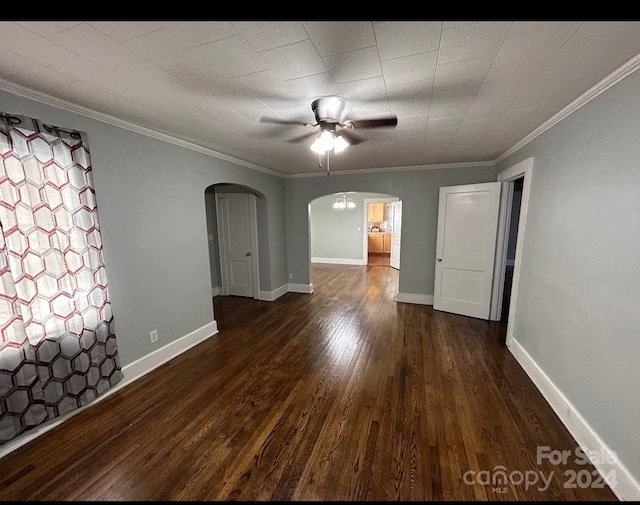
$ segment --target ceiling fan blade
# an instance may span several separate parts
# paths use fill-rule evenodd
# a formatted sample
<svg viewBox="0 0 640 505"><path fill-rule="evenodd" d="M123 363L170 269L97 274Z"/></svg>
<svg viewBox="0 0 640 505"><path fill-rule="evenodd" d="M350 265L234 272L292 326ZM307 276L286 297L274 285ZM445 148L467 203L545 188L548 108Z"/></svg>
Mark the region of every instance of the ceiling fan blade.
<svg viewBox="0 0 640 505"><path fill-rule="evenodd" d="M397 116L388 116L388 117L373 119L355 120L351 120L347 122L352 124L354 128L372 128L379 127L396 126L398 122Z"/></svg>
<svg viewBox="0 0 640 505"><path fill-rule="evenodd" d="M342 129L336 132L336 135L344 137L347 142L351 145L355 145L364 142L366 139L355 134L350 131L351 130Z"/></svg>
<svg viewBox="0 0 640 505"><path fill-rule="evenodd" d="M316 126L306 122L298 120L286 120L277 118L263 117L260 117L259 122L264 123L270 123L288 125L298 125L310 127L311 126Z"/></svg>
<svg viewBox="0 0 640 505"><path fill-rule="evenodd" d="M288 140L287 142L292 143L298 143L303 141L311 137L316 136L319 134L315 131L309 133L305 133L305 134Z"/></svg>

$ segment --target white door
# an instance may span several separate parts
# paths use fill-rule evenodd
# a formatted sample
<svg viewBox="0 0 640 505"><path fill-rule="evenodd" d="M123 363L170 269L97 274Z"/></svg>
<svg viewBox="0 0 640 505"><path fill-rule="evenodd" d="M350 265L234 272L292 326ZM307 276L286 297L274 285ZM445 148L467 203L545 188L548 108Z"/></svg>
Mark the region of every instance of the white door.
<svg viewBox="0 0 640 505"><path fill-rule="evenodd" d="M221 262L222 288L224 295L232 295L250 297L254 297L254 260L256 247L252 236L255 206L254 195L241 193L223 193L217 195L217 214Z"/></svg>
<svg viewBox="0 0 640 505"><path fill-rule="evenodd" d="M390 266L399 270L400 262L400 252L401 232L402 210L402 201L396 201L391 203L393 211L393 221L391 241Z"/></svg>
<svg viewBox="0 0 640 505"><path fill-rule="evenodd" d="M436 253L434 297L433 309L489 320L500 197L501 183L493 182L440 188Z"/></svg>

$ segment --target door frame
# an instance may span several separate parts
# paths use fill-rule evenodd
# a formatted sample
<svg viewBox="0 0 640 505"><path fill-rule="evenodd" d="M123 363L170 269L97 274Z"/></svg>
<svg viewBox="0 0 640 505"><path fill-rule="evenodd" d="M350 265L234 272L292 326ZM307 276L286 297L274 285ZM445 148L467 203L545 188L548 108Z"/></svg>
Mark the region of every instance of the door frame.
<svg viewBox="0 0 640 505"><path fill-rule="evenodd" d="M495 262L490 315L490 320L498 320L497 315L501 309L505 278L507 251L513 193L513 182L517 179L523 178L523 187L516 239L516 247L511 292L507 321L506 344L509 348L514 338L513 334L517 310L518 292L522 261L522 254L525 235L530 193L534 162L534 158L530 157L515 164L499 173L497 180L503 183L503 197L501 201ZM504 192L504 184L508 186L508 190Z"/></svg>
<svg viewBox="0 0 640 505"><path fill-rule="evenodd" d="M259 273L257 221L257 212L256 195L248 192L240 192L236 193L228 191L216 193L214 189L218 238L221 281L221 295L225 296L229 296L228 281L228 276L226 268L226 251L225 226L221 208L218 201L226 194L240 194L247 195L249 199L249 218L252 272L253 296L254 299L259 299Z"/></svg>
<svg viewBox="0 0 640 505"><path fill-rule="evenodd" d="M394 207L394 220L391 237L391 245L390 262L390 266L398 270L400 269L400 259L401 247L402 225L403 205L402 200L398 199L397 201L391 203L392 207ZM398 263L397 267L393 266L394 234L397 234L398 230L400 231L399 236L400 246L400 253L398 254L397 263ZM400 210L399 226L396 226L396 216L398 212L398 207Z"/></svg>
<svg viewBox="0 0 640 505"><path fill-rule="evenodd" d="M368 265L368 203L378 203L376 202L391 203L396 201L400 201L400 197L381 197L379 198L367 198L363 199L363 228L362 226L363 234L363 250L362 257L363 265Z"/></svg>

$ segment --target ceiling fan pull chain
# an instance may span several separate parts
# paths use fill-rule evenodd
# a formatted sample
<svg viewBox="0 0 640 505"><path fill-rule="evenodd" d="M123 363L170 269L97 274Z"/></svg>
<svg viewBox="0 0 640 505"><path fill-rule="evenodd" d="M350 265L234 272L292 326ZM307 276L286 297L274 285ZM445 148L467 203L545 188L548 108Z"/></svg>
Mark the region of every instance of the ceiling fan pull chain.
<svg viewBox="0 0 640 505"><path fill-rule="evenodd" d="M330 152L328 151L326 152L327 156L327 175L330 175L329 169L330 171L329 164Z"/></svg>

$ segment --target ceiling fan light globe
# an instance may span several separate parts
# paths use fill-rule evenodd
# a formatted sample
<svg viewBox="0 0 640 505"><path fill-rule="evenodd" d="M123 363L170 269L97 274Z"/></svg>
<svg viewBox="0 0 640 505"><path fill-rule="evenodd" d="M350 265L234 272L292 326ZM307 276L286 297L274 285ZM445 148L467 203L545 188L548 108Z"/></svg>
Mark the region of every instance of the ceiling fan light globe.
<svg viewBox="0 0 640 505"><path fill-rule="evenodd" d="M320 139L316 139L310 147L310 149L320 155L324 154L325 150Z"/></svg>
<svg viewBox="0 0 640 505"><path fill-rule="evenodd" d="M345 149L350 145L342 136L337 136L334 140L333 148L335 153L339 153Z"/></svg>
<svg viewBox="0 0 640 505"><path fill-rule="evenodd" d="M324 130L321 134L319 138L323 146L325 151L327 151L333 149L334 143L334 139L333 134L329 131Z"/></svg>
<svg viewBox="0 0 640 505"><path fill-rule="evenodd" d="M325 130L321 134L314 142L311 146L311 149L315 152L319 154L323 154L327 151L333 150L334 142L333 136L331 132Z"/></svg>

